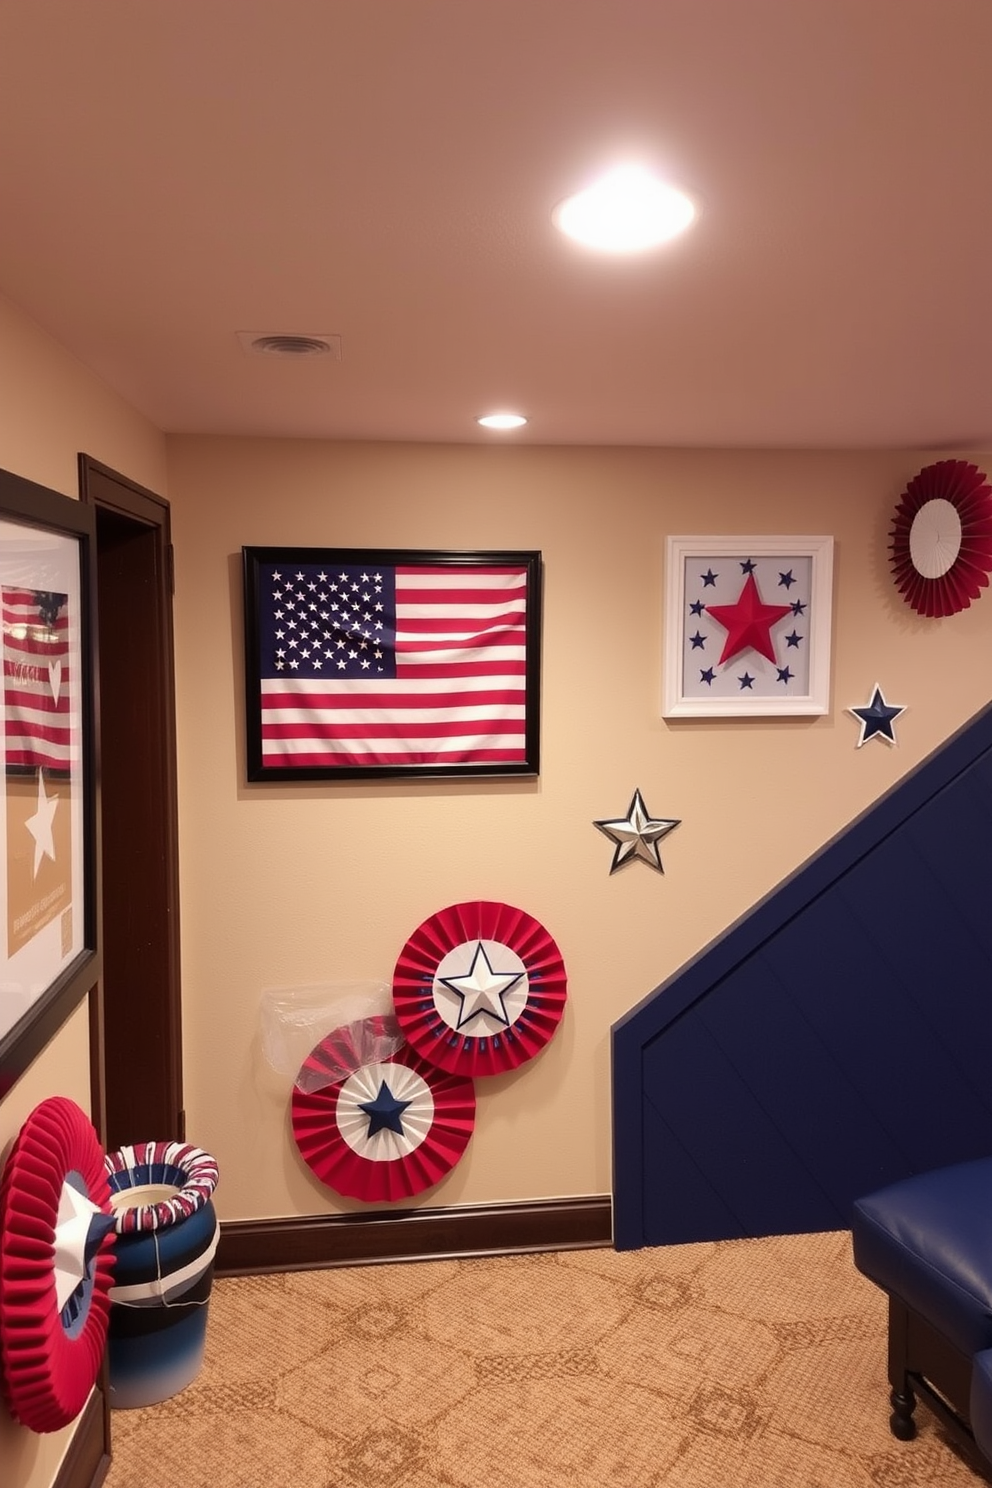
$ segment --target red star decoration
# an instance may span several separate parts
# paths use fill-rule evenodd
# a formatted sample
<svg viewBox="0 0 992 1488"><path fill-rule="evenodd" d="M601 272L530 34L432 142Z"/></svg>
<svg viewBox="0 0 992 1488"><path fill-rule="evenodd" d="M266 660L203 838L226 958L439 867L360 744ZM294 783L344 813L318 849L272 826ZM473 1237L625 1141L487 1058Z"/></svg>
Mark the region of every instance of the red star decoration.
<svg viewBox="0 0 992 1488"><path fill-rule="evenodd" d="M749 573L736 603L732 605L715 605L707 607L707 611L727 632L727 637L718 663L722 664L748 649L754 649L771 662L776 660L769 629L779 620L792 613L791 606L765 604L761 599L753 574Z"/></svg>

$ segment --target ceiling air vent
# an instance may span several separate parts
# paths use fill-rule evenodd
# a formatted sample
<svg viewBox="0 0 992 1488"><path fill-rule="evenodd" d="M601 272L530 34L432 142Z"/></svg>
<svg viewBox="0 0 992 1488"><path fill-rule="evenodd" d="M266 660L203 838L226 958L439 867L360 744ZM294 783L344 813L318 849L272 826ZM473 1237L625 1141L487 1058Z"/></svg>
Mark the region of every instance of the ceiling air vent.
<svg viewBox="0 0 992 1488"><path fill-rule="evenodd" d="M263 334L242 332L238 334L238 340L245 351L253 354L291 358L299 358L319 356L328 356L337 361L341 361L341 337L334 334Z"/></svg>

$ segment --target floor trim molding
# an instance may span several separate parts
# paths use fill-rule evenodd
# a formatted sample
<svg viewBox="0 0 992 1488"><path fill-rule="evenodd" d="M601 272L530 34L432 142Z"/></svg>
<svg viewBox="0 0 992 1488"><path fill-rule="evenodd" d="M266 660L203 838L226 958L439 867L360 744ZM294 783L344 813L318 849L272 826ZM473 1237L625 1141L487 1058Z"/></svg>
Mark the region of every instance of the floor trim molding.
<svg viewBox="0 0 992 1488"><path fill-rule="evenodd" d="M53 1488L100 1488L110 1467L109 1443L107 1438L108 1424L103 1391L97 1386L91 1393L78 1419L78 1425L67 1448L53 1483Z"/></svg>
<svg viewBox="0 0 992 1488"><path fill-rule="evenodd" d="M444 1208L223 1222L217 1255L216 1275L228 1276L379 1263L612 1246L612 1200L607 1194L556 1200Z"/></svg>

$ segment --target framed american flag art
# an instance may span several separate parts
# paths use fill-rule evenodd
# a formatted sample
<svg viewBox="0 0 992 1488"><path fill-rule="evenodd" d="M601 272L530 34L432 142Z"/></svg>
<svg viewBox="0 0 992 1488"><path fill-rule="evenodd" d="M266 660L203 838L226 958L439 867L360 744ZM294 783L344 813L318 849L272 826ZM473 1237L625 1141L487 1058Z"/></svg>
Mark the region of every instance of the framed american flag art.
<svg viewBox="0 0 992 1488"><path fill-rule="evenodd" d="M0 471L0 599L3 667L2 740L4 783L0 806L0 1096L10 1087L88 992L99 975L96 904L93 631L92 621L95 518L92 508L8 472Z"/></svg>
<svg viewBox="0 0 992 1488"><path fill-rule="evenodd" d="M243 549L245 609L247 777L251 782L385 777L534 776L539 772L541 557L540 552L475 552L337 548L247 547Z"/></svg>

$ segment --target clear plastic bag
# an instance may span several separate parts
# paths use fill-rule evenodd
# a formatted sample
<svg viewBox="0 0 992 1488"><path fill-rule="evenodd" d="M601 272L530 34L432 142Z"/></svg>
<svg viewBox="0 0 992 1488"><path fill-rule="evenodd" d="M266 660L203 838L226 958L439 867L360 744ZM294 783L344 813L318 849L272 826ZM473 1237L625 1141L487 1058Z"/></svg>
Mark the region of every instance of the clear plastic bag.
<svg viewBox="0 0 992 1488"><path fill-rule="evenodd" d="M346 1077L364 1064L387 1059L406 1042L394 1018L391 987L378 981L342 982L264 989L260 1004L261 1047L267 1064L277 1073L291 1079L303 1089L314 1090ZM320 1044L320 1059L309 1060Z"/></svg>

